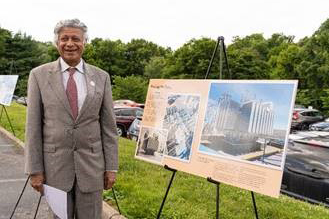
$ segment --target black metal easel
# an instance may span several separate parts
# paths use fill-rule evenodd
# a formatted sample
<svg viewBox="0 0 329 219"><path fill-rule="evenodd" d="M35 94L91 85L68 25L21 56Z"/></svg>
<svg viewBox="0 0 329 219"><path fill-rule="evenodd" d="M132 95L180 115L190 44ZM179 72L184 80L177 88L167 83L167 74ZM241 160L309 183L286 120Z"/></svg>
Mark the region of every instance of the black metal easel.
<svg viewBox="0 0 329 219"><path fill-rule="evenodd" d="M114 187L112 187L112 191L114 199L115 199L116 205L118 209L120 215L121 215L121 211L119 206L118 201L116 197Z"/></svg>
<svg viewBox="0 0 329 219"><path fill-rule="evenodd" d="M221 218L219 216L220 193L220 182L214 180L209 177L208 176L207 181L216 185L216 219L217 219ZM252 200L254 209L254 214L255 212L256 219L259 219L258 216L257 208L255 199L254 194L254 193L255 192L251 191Z"/></svg>
<svg viewBox="0 0 329 219"><path fill-rule="evenodd" d="M22 190L17 201L13 210L11 214L10 219L12 219L13 216L21 199L26 188L28 182L30 178L30 176L28 176L28 178L26 180ZM114 187L112 187L112 191L113 195L114 198L120 215L121 215L121 211L115 194ZM36 218L39 208L42 196L41 194L39 197L39 198L37 206L33 219L37 219Z"/></svg>
<svg viewBox="0 0 329 219"><path fill-rule="evenodd" d="M174 178L177 171L176 169L173 169L169 167L166 165L163 167L167 170L171 171L172 173L172 175L167 188L166 192L161 205L157 216L157 219L161 219L160 218L162 211L164 205L168 194L172 184Z"/></svg>
<svg viewBox="0 0 329 219"><path fill-rule="evenodd" d="M228 61L225 44L224 42L224 38L223 36L219 36L217 39L217 42L215 47L209 64L208 67L206 74L205 79L207 79L210 73L210 71L212 67L215 56L218 50L218 47L220 47L220 52L219 56L220 62L219 61L220 67L220 72L219 79L222 79L223 63L223 55L224 53L224 57L227 70L229 74L229 77L231 80L232 76L229 68Z"/></svg>
<svg viewBox="0 0 329 219"><path fill-rule="evenodd" d="M13 128L12 124L7 111L5 106L1 104L2 108L1 107L0 119L0 123L2 118L3 112L5 112L6 117L8 121L12 132L13 132L14 136L16 136L15 132Z"/></svg>
<svg viewBox="0 0 329 219"><path fill-rule="evenodd" d="M209 75L211 68L212 67L214 58L218 50L218 47L220 47L219 60L220 68L220 72L219 79L222 79L223 63L223 55L224 55L226 67L229 74L229 77L231 80L232 76L229 67L225 44L224 43L224 37L220 35L217 39L217 42L212 55L206 74L205 79L207 79ZM216 219L219 219L219 212L220 196L220 192L219 194L220 188L220 183L208 177L207 181L216 185ZM252 200L256 219L258 219L258 215L256 203L253 190L251 192Z"/></svg>
<svg viewBox="0 0 329 219"><path fill-rule="evenodd" d="M24 186L17 201L13 210L11 214L10 219L12 219L13 216L16 210L19 203L24 192L26 188L26 186L30 178L30 175L25 182ZM33 219L37 219L36 218L40 204L42 195L40 195L37 206Z"/></svg>
<svg viewBox="0 0 329 219"><path fill-rule="evenodd" d="M220 183L212 179L210 178L212 177L208 177L207 180L207 181L216 185L216 219L220 218L219 217L219 210L220 194Z"/></svg>

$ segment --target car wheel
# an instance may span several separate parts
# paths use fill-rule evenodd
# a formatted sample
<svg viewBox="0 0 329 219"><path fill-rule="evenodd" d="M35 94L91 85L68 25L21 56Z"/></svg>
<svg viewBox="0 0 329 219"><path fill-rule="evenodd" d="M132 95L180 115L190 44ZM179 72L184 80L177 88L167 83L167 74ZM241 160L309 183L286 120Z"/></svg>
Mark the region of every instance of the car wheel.
<svg viewBox="0 0 329 219"><path fill-rule="evenodd" d="M119 137L122 137L124 135L124 131L123 127L119 126L117 126L117 133Z"/></svg>

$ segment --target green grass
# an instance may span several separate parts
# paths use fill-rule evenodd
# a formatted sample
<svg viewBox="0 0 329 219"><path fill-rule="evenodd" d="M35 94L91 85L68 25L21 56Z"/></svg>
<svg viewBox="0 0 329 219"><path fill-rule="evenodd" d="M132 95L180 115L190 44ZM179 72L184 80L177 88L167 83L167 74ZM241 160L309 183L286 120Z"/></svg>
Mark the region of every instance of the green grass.
<svg viewBox="0 0 329 219"><path fill-rule="evenodd" d="M120 168L116 185L115 185L120 207L124 215L129 218L156 218L157 213L160 206L168 184L171 177L171 172L159 166L135 159L134 160L135 142L125 139L120 139ZM177 172L165 204L161 218L215 218L216 202L216 185L206 182L206 179L198 177L181 172ZM322 219L329 218L329 209L322 206L313 205L282 195L277 199L255 193L259 218L277 219L316 219ZM246 219L254 218L253 206L250 192L227 185L221 184L220 189L220 218L227 218ZM111 191L104 192L104 198L114 205Z"/></svg>
<svg viewBox="0 0 329 219"><path fill-rule="evenodd" d="M14 102L13 101L10 107L6 107L6 109L15 133L16 137L23 141L24 141L25 129L26 111L26 107L23 105L18 104ZM4 110L2 106L0 106L0 126L11 132L12 132L11 128Z"/></svg>
<svg viewBox="0 0 329 219"><path fill-rule="evenodd" d="M120 168L117 181L115 185L115 189L122 213L128 218L156 218L160 206L169 181L171 177L171 172L166 170L162 167L142 161L134 159L135 146L135 142L121 138L119 142ZM162 218L187 218L191 219L208 218L215 218L216 189L215 185L207 182L206 179L194 176L181 172L177 172L162 213ZM277 199L265 196L259 194L255 194L260 219L324 219L329 218L329 209L322 206L313 205L282 195ZM237 188L222 184L220 188L220 219L246 219L254 218L253 207L250 192ZM24 141L25 115L26 107L13 103L11 107L6 108L19 138ZM103 192L104 199L109 202L112 206L115 206L112 195L112 190ZM11 131L8 123L3 114L0 125Z"/></svg>

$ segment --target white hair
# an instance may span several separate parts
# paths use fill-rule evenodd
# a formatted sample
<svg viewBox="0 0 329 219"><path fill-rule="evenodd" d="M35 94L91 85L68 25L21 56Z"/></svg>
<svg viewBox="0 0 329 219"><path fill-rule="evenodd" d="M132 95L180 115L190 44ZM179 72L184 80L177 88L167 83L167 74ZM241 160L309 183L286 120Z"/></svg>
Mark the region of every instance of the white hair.
<svg viewBox="0 0 329 219"><path fill-rule="evenodd" d="M57 23L54 29L54 44L57 48L58 39L60 31L61 33L62 28L68 27L81 29L83 33L84 42L85 44L88 40L88 29L86 25L78 19L68 19L66 20L62 20Z"/></svg>

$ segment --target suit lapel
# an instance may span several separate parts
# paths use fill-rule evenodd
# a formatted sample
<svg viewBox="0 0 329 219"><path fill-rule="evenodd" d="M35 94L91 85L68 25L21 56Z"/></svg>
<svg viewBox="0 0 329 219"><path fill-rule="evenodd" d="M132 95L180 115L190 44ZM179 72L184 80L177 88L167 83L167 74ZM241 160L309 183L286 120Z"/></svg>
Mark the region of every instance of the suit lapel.
<svg viewBox="0 0 329 219"><path fill-rule="evenodd" d="M88 67L88 64L84 63L84 66L86 81L87 95L78 115L77 120L78 121L92 104L95 94L96 85L95 76L95 75L92 69Z"/></svg>
<svg viewBox="0 0 329 219"><path fill-rule="evenodd" d="M62 74L60 68L59 58L57 61L53 62L53 68L50 69L48 73L48 81L52 89L56 95L57 97L71 116L73 120L72 110L71 112L71 110L64 87L63 83Z"/></svg>

